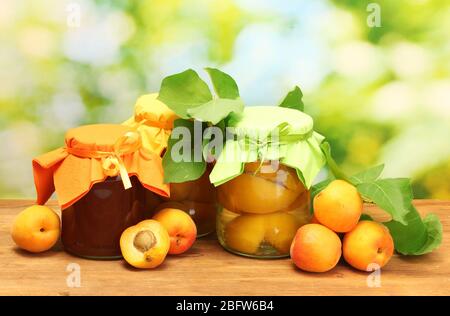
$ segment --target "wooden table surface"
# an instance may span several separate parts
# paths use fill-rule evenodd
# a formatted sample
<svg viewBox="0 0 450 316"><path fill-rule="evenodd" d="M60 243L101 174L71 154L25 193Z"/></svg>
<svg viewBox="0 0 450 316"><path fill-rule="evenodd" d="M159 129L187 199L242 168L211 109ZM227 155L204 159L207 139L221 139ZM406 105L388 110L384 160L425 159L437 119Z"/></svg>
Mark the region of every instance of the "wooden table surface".
<svg viewBox="0 0 450 316"><path fill-rule="evenodd" d="M32 203L31 201L9 200L0 200L0 295L193 295L335 295L450 295L450 201L417 200L415 203L421 213L434 212L440 217L444 228L443 243L439 249L430 254L418 257L406 257L395 255L390 262L381 272L381 287L367 286L369 273L359 272L342 262L330 272L319 274L303 272L295 268L289 259L267 260L257 260L240 257L224 251L213 236L198 240L186 254L170 257L159 268L152 270L137 270L127 265L123 260L109 261L93 261L72 256L66 253L58 245L53 249L43 254L29 254L17 248L10 237L10 228L15 215ZM71 269L73 262L80 267L80 287L74 287ZM375 206L366 206L365 211L379 219L381 212ZM53 201L49 206L57 207Z"/></svg>

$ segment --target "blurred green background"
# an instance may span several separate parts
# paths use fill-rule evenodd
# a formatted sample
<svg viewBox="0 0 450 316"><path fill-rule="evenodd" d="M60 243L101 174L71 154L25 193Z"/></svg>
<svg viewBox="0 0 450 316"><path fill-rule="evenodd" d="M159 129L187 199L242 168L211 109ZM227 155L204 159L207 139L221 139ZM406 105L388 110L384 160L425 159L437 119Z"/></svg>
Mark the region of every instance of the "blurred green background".
<svg viewBox="0 0 450 316"><path fill-rule="evenodd" d="M32 157L62 145L65 130L81 124L100 122L121 122L132 114L134 102L139 95L158 90L161 79L165 76L191 67L198 70L206 66L219 67L233 76L239 84L242 96L247 105L274 105L297 83L305 94L306 111L315 118L316 129L328 137L332 144L336 158L346 171L351 172L382 162L386 163L385 176L407 176L412 178L416 198L450 199L450 0L395 0L375 1L381 7L381 27L369 27L367 6L370 1L343 0L337 1L182 0L133 1L129 0L73 0L1 0L0 9L0 198L35 197L31 166Z"/></svg>

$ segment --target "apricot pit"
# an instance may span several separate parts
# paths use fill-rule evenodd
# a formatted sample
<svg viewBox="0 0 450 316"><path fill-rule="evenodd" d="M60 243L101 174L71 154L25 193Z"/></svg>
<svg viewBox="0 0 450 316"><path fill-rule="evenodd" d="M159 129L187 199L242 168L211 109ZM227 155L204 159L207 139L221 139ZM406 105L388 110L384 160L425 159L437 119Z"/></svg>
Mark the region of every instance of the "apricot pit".
<svg viewBox="0 0 450 316"><path fill-rule="evenodd" d="M156 243L156 239L154 235L151 231L147 230L143 231L141 231L135 236L133 244L135 248L144 253L145 252L151 249Z"/></svg>

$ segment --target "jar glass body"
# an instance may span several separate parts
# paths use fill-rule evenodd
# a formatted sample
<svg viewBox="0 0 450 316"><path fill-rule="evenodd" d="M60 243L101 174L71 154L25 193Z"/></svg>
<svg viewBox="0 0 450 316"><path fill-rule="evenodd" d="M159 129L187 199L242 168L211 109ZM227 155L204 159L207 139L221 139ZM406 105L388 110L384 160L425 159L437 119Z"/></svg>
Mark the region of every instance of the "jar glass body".
<svg viewBox="0 0 450 316"><path fill-rule="evenodd" d="M96 183L87 194L71 206L62 211L62 242L66 251L79 256L94 259L117 259L122 257L119 243L122 232L127 228L138 223L148 217L147 199L152 198L158 199L157 195L152 193L144 188L136 177L131 177L132 187L127 190L124 189L122 181L119 176L115 178L107 178L104 182Z"/></svg>
<svg viewBox="0 0 450 316"><path fill-rule="evenodd" d="M310 198L309 192L298 178L295 169L276 163L266 163L254 162L245 164L244 172L237 177L221 185L217 189L218 204L217 233L220 244L226 249L234 253L245 256L259 258L276 258L289 256L290 245L298 228L309 222L311 217L309 208Z"/></svg>
<svg viewBox="0 0 450 316"><path fill-rule="evenodd" d="M212 169L212 165L208 164L206 170L202 176L198 179L181 183L170 183L170 198L165 202L158 206L159 210L163 208L171 207L181 209L188 213L194 221L197 227L197 237L205 236L215 231L216 221L216 210L217 206L216 201L216 190L209 180L209 175Z"/></svg>

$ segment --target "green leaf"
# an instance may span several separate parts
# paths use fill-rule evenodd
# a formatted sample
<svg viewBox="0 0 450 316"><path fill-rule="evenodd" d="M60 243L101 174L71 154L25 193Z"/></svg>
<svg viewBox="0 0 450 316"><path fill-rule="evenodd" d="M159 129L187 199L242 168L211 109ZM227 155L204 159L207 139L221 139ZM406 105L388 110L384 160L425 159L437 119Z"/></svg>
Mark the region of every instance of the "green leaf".
<svg viewBox="0 0 450 316"><path fill-rule="evenodd" d="M382 164L368 169L362 172L360 172L350 177L350 182L354 185L360 184L366 182L371 182L377 180L381 174L384 168L384 164Z"/></svg>
<svg viewBox="0 0 450 316"><path fill-rule="evenodd" d="M158 99L164 103L178 115L179 117L187 119L189 118L188 113L188 109L197 107L211 100L212 96L208 86L198 75L194 70L189 69L180 73L169 76L163 79L159 93Z"/></svg>
<svg viewBox="0 0 450 316"><path fill-rule="evenodd" d="M426 242L422 247L422 248L414 253L416 255L420 255L428 253L432 251L440 246L442 242L443 227L437 215L430 213L423 220L427 233L427 238Z"/></svg>
<svg viewBox="0 0 450 316"><path fill-rule="evenodd" d="M389 229L394 241L396 251L404 255L420 255L431 252L441 244L442 240L442 225L437 216L433 214L429 214L422 220L418 212L413 205L410 205L410 211L406 216L407 225L402 225L401 223L394 221L384 223Z"/></svg>
<svg viewBox="0 0 450 316"><path fill-rule="evenodd" d="M298 110L303 112L304 108L304 104L302 100L303 95L301 89L297 86L295 86L293 90L288 93L287 95L279 105L281 107L290 108Z"/></svg>
<svg viewBox="0 0 450 316"><path fill-rule="evenodd" d="M331 154L331 148L329 143L327 142L323 142L320 146L325 156L328 168L334 176L335 178L344 180L348 182L350 182L349 178L347 176L338 166Z"/></svg>
<svg viewBox="0 0 450 316"><path fill-rule="evenodd" d="M396 179L382 179L369 182L361 183L356 186L359 192L364 198L373 202L391 215L393 220L397 221L405 225L407 224L406 216L409 212L409 208L413 197L409 179L400 178Z"/></svg>
<svg viewBox="0 0 450 316"><path fill-rule="evenodd" d="M239 98L239 90L237 85L234 79L229 75L217 69L213 68L205 68L209 75L213 84L215 91L219 98L230 99L235 99Z"/></svg>
<svg viewBox="0 0 450 316"><path fill-rule="evenodd" d="M184 139L177 139L172 137L173 133L169 139L167 149L163 157L162 161L164 173L164 182L169 183L180 183L195 180L202 176L206 169L206 163L203 158L202 152L202 148L194 148L194 122L192 121L181 119L177 119L174 123L174 129L181 127L185 127L189 131L190 143L188 150L190 150L188 159L179 161L175 160L173 154L183 154L184 149L179 153L172 153L175 144L176 144ZM196 161L195 157L195 151L200 149L200 161Z"/></svg>
<svg viewBox="0 0 450 316"><path fill-rule="evenodd" d="M238 113L243 111L244 107L243 102L239 99L214 99L204 104L194 108L189 109L187 112L189 116L198 120L205 122L210 122L215 125L228 116L231 112Z"/></svg>

